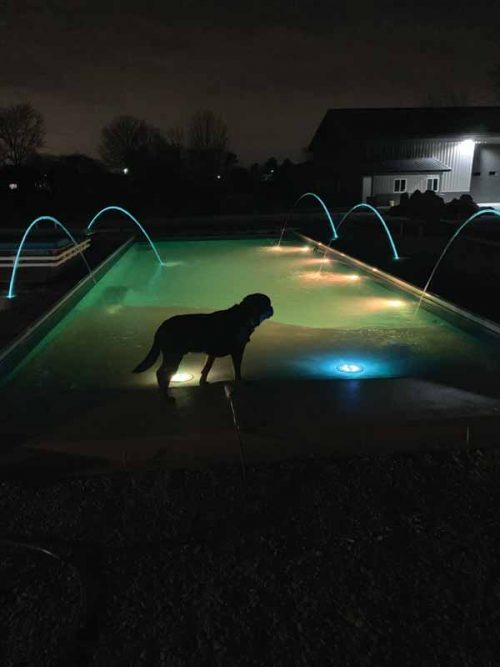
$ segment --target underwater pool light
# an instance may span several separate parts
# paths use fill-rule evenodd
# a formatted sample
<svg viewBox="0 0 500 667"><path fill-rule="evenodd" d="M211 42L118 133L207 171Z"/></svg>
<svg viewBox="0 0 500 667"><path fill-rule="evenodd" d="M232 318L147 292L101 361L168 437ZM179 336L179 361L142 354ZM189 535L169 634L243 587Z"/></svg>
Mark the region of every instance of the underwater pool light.
<svg viewBox="0 0 500 667"><path fill-rule="evenodd" d="M171 382L178 383L182 383L187 382L193 379L193 375L189 373L185 372L181 372L174 374L171 378Z"/></svg>
<svg viewBox="0 0 500 667"><path fill-rule="evenodd" d="M349 276L348 274L348 279L352 281L356 281L360 279L360 276L357 274L350 274Z"/></svg>
<svg viewBox="0 0 500 667"><path fill-rule="evenodd" d="M363 371L363 367L361 365L353 363L344 363L338 366L337 365L337 370L343 373L354 374L359 373Z"/></svg>
<svg viewBox="0 0 500 667"><path fill-rule="evenodd" d="M311 251L311 247L309 246L305 246L301 248L301 251L304 252L309 252Z"/></svg>
<svg viewBox="0 0 500 667"><path fill-rule="evenodd" d="M388 306L396 308L401 307L404 305L404 301L403 301L399 299L390 299L386 301Z"/></svg>

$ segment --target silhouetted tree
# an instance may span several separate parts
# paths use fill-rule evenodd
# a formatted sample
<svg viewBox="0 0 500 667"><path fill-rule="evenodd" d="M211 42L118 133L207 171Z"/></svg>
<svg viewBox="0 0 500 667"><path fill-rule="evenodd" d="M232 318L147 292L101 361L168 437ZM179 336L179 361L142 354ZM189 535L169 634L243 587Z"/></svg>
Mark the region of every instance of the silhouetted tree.
<svg viewBox="0 0 500 667"><path fill-rule="evenodd" d="M175 127L171 128L165 133L165 137L166 141L170 148L175 149L181 151L184 146L184 130L180 127Z"/></svg>
<svg viewBox="0 0 500 667"><path fill-rule="evenodd" d="M118 116L103 128L99 148L99 153L104 162L112 168L132 168L143 162L156 138L153 129L144 120L129 116Z"/></svg>
<svg viewBox="0 0 500 667"><path fill-rule="evenodd" d="M164 138L165 142L161 149L161 152L164 160L170 170L171 171L179 174L181 173L184 157L185 150L184 145L184 132L182 128L174 127L166 131Z"/></svg>
<svg viewBox="0 0 500 667"><path fill-rule="evenodd" d="M229 172L235 168L238 164L238 159L237 155L233 152L230 151L226 153L224 164L224 171Z"/></svg>
<svg viewBox="0 0 500 667"><path fill-rule="evenodd" d="M227 153L228 138L227 127L222 118L207 110L195 112L190 122L188 134L188 143L191 169L194 176L203 179L212 179L224 169Z"/></svg>
<svg viewBox="0 0 500 667"><path fill-rule="evenodd" d="M264 169L269 173L274 173L277 171L278 167L278 163L275 157L270 157L264 164Z"/></svg>
<svg viewBox="0 0 500 667"><path fill-rule="evenodd" d="M18 166L27 162L43 145L45 133L45 123L42 115L30 103L14 105L0 109L0 159L5 163Z"/></svg>
<svg viewBox="0 0 500 667"><path fill-rule="evenodd" d="M277 175L278 169L278 163L275 157L271 157L264 163L261 177L263 181L269 183L275 180Z"/></svg>

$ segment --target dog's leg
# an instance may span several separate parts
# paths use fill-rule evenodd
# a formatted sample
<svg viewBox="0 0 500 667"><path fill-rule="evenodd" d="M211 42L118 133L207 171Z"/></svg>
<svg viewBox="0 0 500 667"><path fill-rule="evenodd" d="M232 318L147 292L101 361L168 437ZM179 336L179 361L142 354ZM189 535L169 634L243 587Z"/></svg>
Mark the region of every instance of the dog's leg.
<svg viewBox="0 0 500 667"><path fill-rule="evenodd" d="M241 366L244 350L244 346L231 353L231 355L234 371L235 380L240 381L242 380L241 371Z"/></svg>
<svg viewBox="0 0 500 667"><path fill-rule="evenodd" d="M215 358L214 356L208 355L205 365L202 370L201 373L200 381L200 385L203 385L208 384L207 379L207 377L213 365Z"/></svg>
<svg viewBox="0 0 500 667"><path fill-rule="evenodd" d="M162 363L156 374L161 396L168 401L173 403L176 400L171 396L169 396L169 385L172 377L176 372L184 355L165 355L164 353Z"/></svg>

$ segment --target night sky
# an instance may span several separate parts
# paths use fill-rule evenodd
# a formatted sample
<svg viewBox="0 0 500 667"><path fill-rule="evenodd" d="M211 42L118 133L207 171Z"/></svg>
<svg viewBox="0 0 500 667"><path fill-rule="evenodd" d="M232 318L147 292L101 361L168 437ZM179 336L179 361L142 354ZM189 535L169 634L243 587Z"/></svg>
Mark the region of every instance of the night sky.
<svg viewBox="0 0 500 667"><path fill-rule="evenodd" d="M498 104L489 72L500 62L497 31L500 18L500 4L489 0L430 0L334 1L221 0L212 2L193 0L130 2L95 0L1 0L0 66L1 84L0 105L30 100L45 116L47 125L46 152L83 152L95 154L101 126L119 113L137 115L164 129L185 124L196 109L209 108L221 114L228 124L231 147L245 164L273 156L299 159L327 108L357 106L420 106L429 95L439 96L441 90L467 96L467 104Z"/></svg>

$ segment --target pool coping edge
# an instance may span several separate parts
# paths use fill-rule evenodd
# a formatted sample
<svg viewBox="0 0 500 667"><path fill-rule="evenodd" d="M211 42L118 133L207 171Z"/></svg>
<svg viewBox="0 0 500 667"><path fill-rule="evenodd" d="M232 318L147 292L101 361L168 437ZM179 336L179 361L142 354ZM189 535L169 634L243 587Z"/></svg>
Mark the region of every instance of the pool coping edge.
<svg viewBox="0 0 500 667"><path fill-rule="evenodd" d="M388 282L409 293L422 299L422 305L433 307L440 313L444 312L455 319L452 323L456 324L457 317L463 324L474 325L497 340L500 339L500 325L488 319L477 315L431 293L426 292L412 284L364 262L301 233L295 232L298 237L307 242L315 245L368 273L374 279L381 283Z"/></svg>
<svg viewBox="0 0 500 667"><path fill-rule="evenodd" d="M89 274L85 276L79 281L65 294L51 306L49 310L44 313L31 324L4 349L0 353L0 383L6 380L11 372L17 367L24 357L47 334L49 329L56 325L92 288L95 284L107 272L129 248L135 241L135 237L131 237L121 245Z"/></svg>

